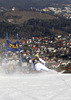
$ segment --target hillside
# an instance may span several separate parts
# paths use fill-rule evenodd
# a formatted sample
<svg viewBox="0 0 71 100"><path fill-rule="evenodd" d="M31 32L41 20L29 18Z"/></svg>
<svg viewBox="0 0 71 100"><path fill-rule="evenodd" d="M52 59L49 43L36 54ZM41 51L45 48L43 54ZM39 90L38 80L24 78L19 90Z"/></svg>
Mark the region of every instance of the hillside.
<svg viewBox="0 0 71 100"><path fill-rule="evenodd" d="M71 19L67 19L59 17L52 16L48 14L44 13L37 12L31 11L22 11L16 10L18 11L11 11L3 13L4 14L0 16L0 37L3 38L6 36L6 33L9 33L9 37L11 37L15 38L17 33L19 33L21 39L21 37L23 37L28 38L28 37L30 38L34 36L46 36L50 35L50 36L54 34L54 35L57 34L64 34L66 35L71 33Z"/></svg>
<svg viewBox="0 0 71 100"><path fill-rule="evenodd" d="M4 19L5 17L7 21L9 19L13 19L12 22L13 23L20 24L25 22L23 21L26 21L30 19L34 19L32 18L36 19L40 19L44 20L45 18L45 20L50 19L55 19L57 18L48 14L38 12L30 11L24 11L26 10L20 11L18 10L16 11L12 12L14 11L7 12L3 15Z"/></svg>
<svg viewBox="0 0 71 100"><path fill-rule="evenodd" d="M31 19L21 24L14 24L10 23L6 22L8 23L4 22L0 22L0 37L3 38L6 36L6 33L9 33L9 37L11 37L15 38L17 33L19 33L20 38L23 37L28 38L29 37L30 38L34 36L38 36L39 37L44 36L48 36L49 34L49 36L53 35L58 34L66 35L71 33L71 20L65 19L59 19L45 20L35 19Z"/></svg>

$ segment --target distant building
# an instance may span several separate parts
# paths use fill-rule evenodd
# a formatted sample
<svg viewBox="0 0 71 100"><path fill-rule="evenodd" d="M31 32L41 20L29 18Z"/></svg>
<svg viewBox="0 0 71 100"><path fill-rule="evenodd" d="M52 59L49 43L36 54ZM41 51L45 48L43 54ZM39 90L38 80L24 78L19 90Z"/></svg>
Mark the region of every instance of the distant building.
<svg viewBox="0 0 71 100"><path fill-rule="evenodd" d="M44 12L51 11L49 9L45 8L43 10Z"/></svg>
<svg viewBox="0 0 71 100"><path fill-rule="evenodd" d="M12 19L8 19L8 22L13 22L15 20Z"/></svg>
<svg viewBox="0 0 71 100"><path fill-rule="evenodd" d="M14 8L13 6L12 11L15 11L15 7Z"/></svg>

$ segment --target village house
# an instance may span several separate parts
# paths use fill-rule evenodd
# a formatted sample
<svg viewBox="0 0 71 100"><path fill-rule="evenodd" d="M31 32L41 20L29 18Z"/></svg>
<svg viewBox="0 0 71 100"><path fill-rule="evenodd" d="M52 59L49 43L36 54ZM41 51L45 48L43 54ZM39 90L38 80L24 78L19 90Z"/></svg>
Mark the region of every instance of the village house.
<svg viewBox="0 0 71 100"><path fill-rule="evenodd" d="M71 41L66 44L69 46L71 46Z"/></svg>
<svg viewBox="0 0 71 100"><path fill-rule="evenodd" d="M24 58L26 55L26 53L24 52L22 54Z"/></svg>
<svg viewBox="0 0 71 100"><path fill-rule="evenodd" d="M22 41L22 45L25 45L25 41L23 39Z"/></svg>

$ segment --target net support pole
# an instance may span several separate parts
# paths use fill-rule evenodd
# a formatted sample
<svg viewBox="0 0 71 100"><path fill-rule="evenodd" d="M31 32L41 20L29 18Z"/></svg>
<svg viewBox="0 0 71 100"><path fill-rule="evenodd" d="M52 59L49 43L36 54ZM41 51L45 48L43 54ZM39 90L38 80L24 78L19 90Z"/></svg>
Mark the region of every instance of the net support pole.
<svg viewBox="0 0 71 100"><path fill-rule="evenodd" d="M21 51L19 50L20 55L20 59L22 71L23 73L23 69L22 60ZM19 42L19 38L17 33L17 39Z"/></svg>
<svg viewBox="0 0 71 100"><path fill-rule="evenodd" d="M7 73L9 73L8 68L8 49L7 52ZM6 33L6 40L8 40L8 33Z"/></svg>

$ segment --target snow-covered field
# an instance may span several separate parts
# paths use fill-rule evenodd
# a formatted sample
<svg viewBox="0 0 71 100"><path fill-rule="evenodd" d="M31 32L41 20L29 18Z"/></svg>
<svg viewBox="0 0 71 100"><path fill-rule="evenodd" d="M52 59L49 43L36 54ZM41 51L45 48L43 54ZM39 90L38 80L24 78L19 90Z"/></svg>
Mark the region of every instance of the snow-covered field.
<svg viewBox="0 0 71 100"><path fill-rule="evenodd" d="M34 73L26 74L22 73L6 74L1 74L0 77L0 100L71 100L71 74L60 74L59 72L59 74L48 72L44 72L40 73Z"/></svg>
<svg viewBox="0 0 71 100"><path fill-rule="evenodd" d="M28 65L25 63L23 64L24 68L24 73L22 73L21 68L18 63L14 63L13 61L12 65L10 61L10 65L8 64L9 66L7 70L7 65L6 61L2 61L2 63L0 63L0 100L71 100L71 74L67 74L57 73L55 71L45 72L41 72L37 73L29 70L30 69ZM7 71L9 68L9 73L7 73Z"/></svg>

